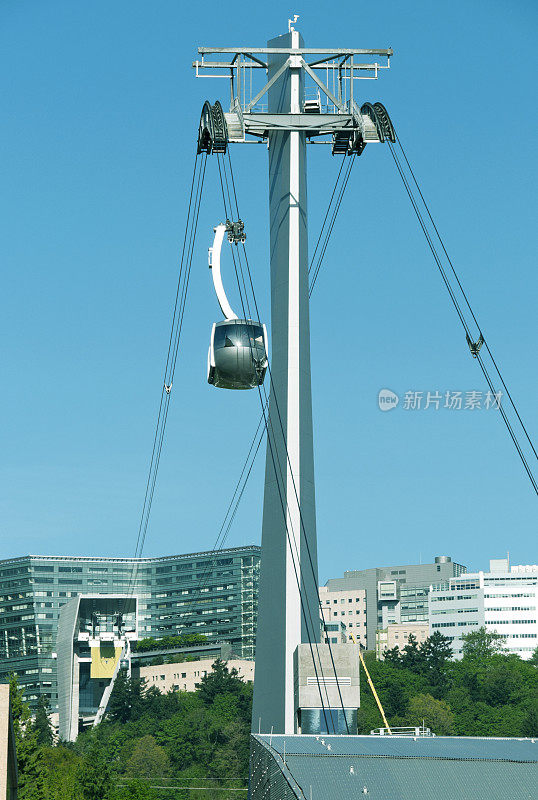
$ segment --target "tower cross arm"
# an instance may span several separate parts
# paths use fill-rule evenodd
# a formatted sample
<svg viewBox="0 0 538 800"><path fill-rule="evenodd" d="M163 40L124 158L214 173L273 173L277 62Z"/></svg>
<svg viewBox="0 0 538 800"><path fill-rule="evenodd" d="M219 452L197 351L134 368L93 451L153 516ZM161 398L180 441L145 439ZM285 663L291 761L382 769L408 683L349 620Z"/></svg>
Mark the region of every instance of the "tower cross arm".
<svg viewBox="0 0 538 800"><path fill-rule="evenodd" d="M210 47L200 46L197 51L202 55L207 54L230 53L245 55L247 56L254 53L263 54L313 55L321 54L330 55L379 55L389 57L393 55L393 48L381 49L360 49L338 48L295 48L243 47Z"/></svg>

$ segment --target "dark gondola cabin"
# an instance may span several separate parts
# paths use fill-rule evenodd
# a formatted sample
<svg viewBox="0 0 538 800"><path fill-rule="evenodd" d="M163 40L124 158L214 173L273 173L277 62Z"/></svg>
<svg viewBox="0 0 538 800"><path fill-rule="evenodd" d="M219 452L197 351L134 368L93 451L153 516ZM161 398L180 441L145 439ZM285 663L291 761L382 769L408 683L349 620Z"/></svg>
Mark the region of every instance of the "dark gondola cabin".
<svg viewBox="0 0 538 800"><path fill-rule="evenodd" d="M265 326L256 321L236 319L228 319L213 325L208 356L208 382L218 388L237 389L251 389L263 383L267 366L267 334Z"/></svg>

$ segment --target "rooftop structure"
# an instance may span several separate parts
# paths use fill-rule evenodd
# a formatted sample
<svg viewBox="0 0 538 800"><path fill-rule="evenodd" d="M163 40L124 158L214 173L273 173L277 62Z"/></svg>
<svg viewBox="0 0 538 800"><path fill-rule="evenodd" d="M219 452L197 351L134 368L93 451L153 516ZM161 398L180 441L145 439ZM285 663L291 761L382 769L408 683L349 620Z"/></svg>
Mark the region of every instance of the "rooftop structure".
<svg viewBox="0 0 538 800"><path fill-rule="evenodd" d="M251 762L251 800L311 800L338 800L362 797L378 800L471 800L503 800L535 797L538 774L538 742L530 739L494 739L463 737L393 736L289 736L253 735L252 739Z"/></svg>

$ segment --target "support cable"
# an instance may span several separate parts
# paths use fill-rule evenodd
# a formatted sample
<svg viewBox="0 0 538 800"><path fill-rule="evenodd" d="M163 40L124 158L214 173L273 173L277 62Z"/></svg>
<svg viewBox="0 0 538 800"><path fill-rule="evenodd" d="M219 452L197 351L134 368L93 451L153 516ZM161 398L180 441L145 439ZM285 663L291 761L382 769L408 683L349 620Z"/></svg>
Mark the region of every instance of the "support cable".
<svg viewBox="0 0 538 800"><path fill-rule="evenodd" d="M325 227L331 208L334 197L337 191L339 181L345 162L346 157L344 154L342 161L325 215L313 254L310 261L309 270L309 275L312 271L316 255L323 237L326 232ZM228 150L228 155L230 178L237 213L239 217L238 203L234 177L232 168L230 155ZM316 280L322 263L323 258L318 261L316 268ZM311 284L309 292L310 297L315 285ZM264 418L262 414L259 421L257 431ZM245 286L244 293L248 298L248 293ZM241 273L244 285L243 270L241 267ZM325 255L326 245L323 250L323 256ZM252 281L250 281L252 293L253 289ZM244 255L246 260L246 248L242 248L245 250ZM259 319L259 310L257 312ZM255 434L253 441L257 435ZM331 229L334 226L334 221Z"/></svg>
<svg viewBox="0 0 538 800"><path fill-rule="evenodd" d="M312 611L307 597L303 597L301 590L301 585L292 543L292 538L297 554L297 563L299 563L299 552L288 503L284 500L280 482L284 485L283 473L277 453L275 458L272 438L269 431L266 409L268 405L268 399L265 394L265 404L262 395L260 387L258 386L259 397L263 415L265 429L267 433L267 439L273 466L286 533L292 559L295 577L300 601L301 609L306 631L320 697L325 723L329 732L328 720L322 693L321 684L319 680L318 672L313 650L313 645L316 644L315 625L312 615ZM244 319L246 312L241 291L239 277L239 273L236 267L236 277L241 300ZM226 213L226 197L225 186L220 169L219 170L223 199ZM319 665L326 694L328 704L328 688L323 673L321 661L319 661ZM259 312L253 287L250 270L249 268L249 276L251 283L254 303L259 318ZM337 733L332 715L329 715L332 723L334 733ZM239 218L239 211L237 203L237 196L235 195L237 213ZM235 266L235 254L232 247L232 256ZM288 525L288 516L291 529L291 537ZM317 588L317 579L314 577L315 584ZM309 628L308 617L310 620L310 630Z"/></svg>
<svg viewBox="0 0 538 800"><path fill-rule="evenodd" d="M351 156L344 175L343 183L341 184L330 222L324 238L322 248L310 283L309 294L309 298L311 296L320 271L327 248L347 186L351 172L357 156L355 154Z"/></svg>
<svg viewBox="0 0 538 800"><path fill-rule="evenodd" d="M310 274L324 231L325 227L331 208L332 203L337 189L340 178L346 159L345 153L342 157L340 168L338 172L334 187L330 198L326 213L321 226L320 231L313 254L311 258L311 262L309 266L309 274Z"/></svg>
<svg viewBox="0 0 538 800"><path fill-rule="evenodd" d="M193 613L194 607L202 591L207 587L211 572L211 560L222 550L234 520L255 462L258 452L262 443L265 431L263 427L263 416L261 416L233 493L218 534L212 549L208 554L210 562L203 572L194 591L194 598L183 614L186 617ZM189 627L185 623L182 627Z"/></svg>
<svg viewBox="0 0 538 800"><path fill-rule="evenodd" d="M171 328L156 425L148 475L135 548L134 558L140 558L143 550L149 522L165 432L175 371L181 336L191 269L207 160L207 154L200 159L197 154L195 161L191 184L185 228L181 253L177 286L173 311ZM135 564L131 577L128 594L133 595L137 578L138 564Z"/></svg>
<svg viewBox="0 0 538 800"><path fill-rule="evenodd" d="M318 577L314 567L312 554L310 549L294 474L289 453L280 409L277 394L274 390L271 367L268 363L268 369L278 420L284 446L286 452L287 466L290 471L295 498L298 508L300 524L304 537L309 564L312 576L317 590ZM331 644L328 636L327 642L332 667L336 681L339 698L348 735L349 735L349 728L346 715ZM249 279L253 294L256 312L259 317L259 312L253 286L252 277L245 246L243 246L244 253ZM320 621L323 626L323 630L326 631L322 604L318 593L317 598L320 614ZM268 397L264 386L263 391L267 404L268 402ZM271 420L271 427L274 437L274 431ZM267 433L269 441L269 429Z"/></svg>
<svg viewBox="0 0 538 800"><path fill-rule="evenodd" d="M263 409L238 481L235 488L217 538L209 555L213 556L222 549L231 528L253 467L255 459L261 444L261 436L257 444L253 458L242 486L240 490L241 480L247 467L249 458L255 444L259 431L264 419ZM230 154L228 149L228 169L230 179L224 181L226 185L226 193L228 201L223 197L225 213L228 217L228 210L233 208L229 185L231 185L237 213L239 218L239 209L235 183ZM317 251L325 232L325 225L327 221L345 162L345 155L341 164L312 258L309 267L309 274L312 269ZM207 587L207 579L210 573L210 568L206 568L206 571L195 590L195 594L199 595L202 589ZM250 308L248 304L248 292L245 284L244 273L240 260L240 268L243 287L243 294L246 298L249 319L251 315ZM223 173L226 175L225 163L221 171L220 159L217 153L217 161L222 187ZM239 491L238 497L230 517L228 517L236 496ZM195 601L193 601L191 609L186 612L185 616L191 613ZM236 280L238 280L237 268L234 261ZM266 410L268 402L266 397L265 406ZM253 286L251 280L251 291L253 292ZM318 271L321 264L318 261Z"/></svg>
<svg viewBox="0 0 538 800"><path fill-rule="evenodd" d="M479 333L482 338L487 351L490 357L504 389L516 414L522 428L535 456L538 458L538 454L516 406L514 401L502 375L487 341L483 334L482 330L450 257L429 208L407 156L402 144L396 132L395 133L396 139L419 194L445 255L455 279Z"/></svg>
<svg viewBox="0 0 538 800"><path fill-rule="evenodd" d="M213 556L222 549L231 528L253 467L255 459L261 444L261 437L258 442L253 458L240 491L239 490L240 483L248 463L249 458L257 438L259 431L264 419L263 409L257 427L238 481L213 548L210 552ZM345 162L345 156L343 156L342 161L327 209L309 267L309 274L312 270L316 255L325 232L325 227L338 186ZM228 215L228 208L232 208L232 203L229 186L231 185L238 217L239 211L235 182L230 155L228 149L228 169L230 178L229 185L226 181L228 205L225 201L225 214ZM251 314L248 302L248 292L245 284L244 273L240 259L239 259L243 293L247 300L247 308L250 318ZM200 581L195 591L196 595L200 594L201 590L207 586L207 579L211 570L207 568L206 573ZM230 518L227 518L238 491L239 495ZM316 278L319 271L322 259L317 263ZM222 181L222 174L219 163L219 173ZM238 279L237 266L235 270L237 281ZM314 288L313 284L310 289L310 296ZM266 397L265 406L266 410L268 401ZM253 286L251 280L251 291L253 292ZM219 538L224 531L223 539ZM326 249L326 245L323 250L323 256ZM217 153L217 162L220 157ZM185 616L192 612L188 611Z"/></svg>
<svg viewBox="0 0 538 800"><path fill-rule="evenodd" d="M388 141L390 151L403 183L427 242L459 318L467 336L472 341L471 332L445 271L430 234L428 230L401 164L392 143ZM538 484L532 472L515 433L503 407L500 401L498 407L506 427L529 478L536 494L538 495ZM493 382L479 353L477 353L477 359L493 397L497 395Z"/></svg>
<svg viewBox="0 0 538 800"><path fill-rule="evenodd" d="M274 389L270 364L268 364L269 376L278 417L284 445L286 452L287 464L290 471L296 501L299 513L300 525L302 529L310 567L315 586L317 587L317 575L313 564L313 560L309 545L296 484L288 449L280 410L277 395ZM344 720L349 735L349 728L346 715L335 665L334 658L330 641L327 639L328 648L335 677ZM243 242L243 251L255 308L259 319L259 311L252 279L252 276L245 247ZM320 621L325 627L322 604L318 593L317 600L321 617ZM267 433L268 443L270 443L270 434L268 428ZM260 402L263 404L260 387L258 387L260 392ZM264 386L263 390L267 402L267 395ZM279 469L281 480L283 480L282 475L282 470ZM273 459L273 465L275 469L274 457ZM236 203L237 204L237 195L235 195ZM237 205L238 216L239 210Z"/></svg>

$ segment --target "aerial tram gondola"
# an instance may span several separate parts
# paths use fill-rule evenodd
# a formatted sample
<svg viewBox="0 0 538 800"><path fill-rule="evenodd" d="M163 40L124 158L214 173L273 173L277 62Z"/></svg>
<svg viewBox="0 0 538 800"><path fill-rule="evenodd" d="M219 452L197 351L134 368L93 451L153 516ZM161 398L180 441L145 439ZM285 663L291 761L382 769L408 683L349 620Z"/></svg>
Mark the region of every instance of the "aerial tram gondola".
<svg viewBox="0 0 538 800"><path fill-rule="evenodd" d="M258 321L238 318L229 304L222 282L220 262L223 241L226 233L231 244L244 240L243 224L226 221L226 224L219 224L215 229L214 245L209 249L209 264L218 301L225 319L213 324L208 355L208 383L218 388L241 390L255 388L263 383L268 363L268 343L266 326Z"/></svg>

